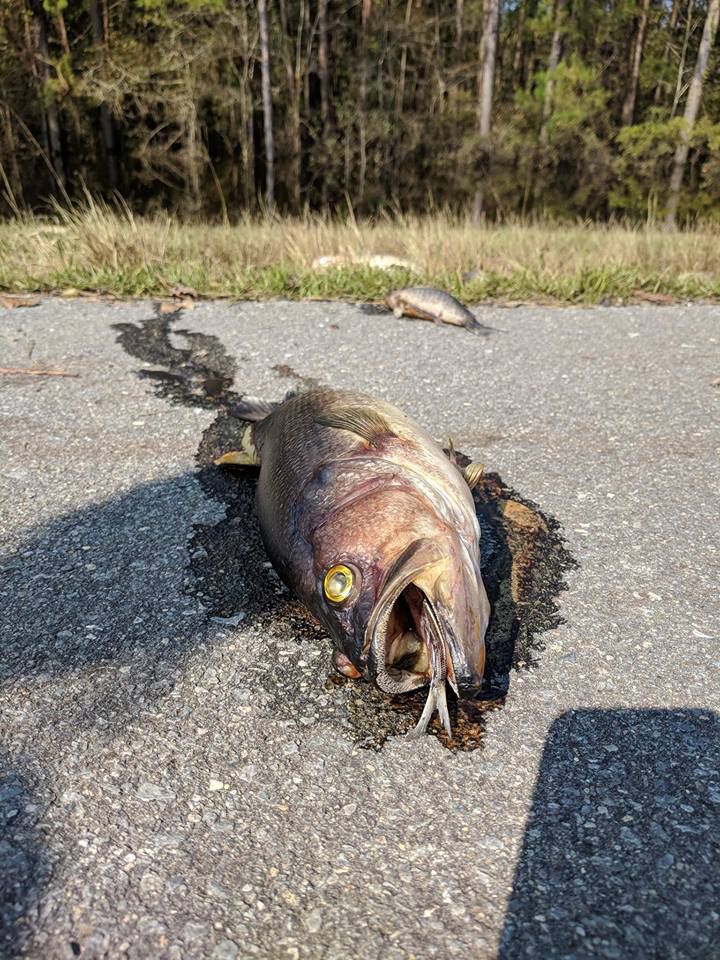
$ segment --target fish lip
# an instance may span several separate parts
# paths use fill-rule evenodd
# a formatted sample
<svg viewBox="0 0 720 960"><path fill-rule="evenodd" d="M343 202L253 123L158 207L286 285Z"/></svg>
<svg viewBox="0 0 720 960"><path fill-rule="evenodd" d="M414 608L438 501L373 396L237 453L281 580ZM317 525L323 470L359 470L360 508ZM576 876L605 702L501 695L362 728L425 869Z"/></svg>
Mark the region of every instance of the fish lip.
<svg viewBox="0 0 720 960"><path fill-rule="evenodd" d="M385 634L380 635L380 627L388 618L393 606L405 588L415 580L421 572L443 559L444 554L436 542L428 538L422 538L412 542L401 554L389 570L381 592L367 624L365 643L367 670L368 676L375 681L380 688L388 693L396 693L405 692L425 685L429 680L418 674L416 680L410 679L398 682L392 680L385 668ZM446 632L430 598L426 596L427 601L433 609L436 620L446 636ZM448 649L447 639L445 635L446 649Z"/></svg>

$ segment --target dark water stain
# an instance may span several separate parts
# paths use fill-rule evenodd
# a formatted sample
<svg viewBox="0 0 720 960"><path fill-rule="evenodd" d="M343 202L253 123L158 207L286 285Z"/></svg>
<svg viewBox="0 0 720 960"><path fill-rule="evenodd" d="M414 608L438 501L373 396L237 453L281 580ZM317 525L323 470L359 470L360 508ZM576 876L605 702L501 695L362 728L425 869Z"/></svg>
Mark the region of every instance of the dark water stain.
<svg viewBox="0 0 720 960"><path fill-rule="evenodd" d="M119 342L129 354L154 367L138 374L151 381L157 394L172 402L218 410L215 419L203 432L196 455L203 492L225 507L226 518L214 524L196 524L189 550L190 588L212 617L231 618L241 610L247 618L269 625L281 621L292 629L296 640L327 644L329 661L331 647L323 630L301 604L293 600L271 569L263 548L254 507L256 473L250 470L220 470L213 465L214 458L238 445L245 422L232 413L240 395L231 389L236 363L216 337L172 327L181 315L181 311L156 315L138 324L118 324ZM513 668L535 668L544 645L544 634L562 623L558 597L565 588L565 575L578 565L566 549L558 521L509 486L495 473L484 474L473 493L481 531L481 555L483 575L492 610L486 639L487 655L484 687L475 699L454 700L449 704L454 736L449 742L436 717L430 728L443 743L455 750L474 750L483 740L486 713L502 706ZM378 748L387 738L411 731L426 700L426 690L391 698L363 681L351 681L332 673L325 684L329 693L343 696L355 740L364 746ZM318 382L302 376L285 363L272 368L281 376L291 378L308 387ZM184 338L186 347L175 347L170 339L174 333ZM465 466L470 459L457 453L458 464Z"/></svg>

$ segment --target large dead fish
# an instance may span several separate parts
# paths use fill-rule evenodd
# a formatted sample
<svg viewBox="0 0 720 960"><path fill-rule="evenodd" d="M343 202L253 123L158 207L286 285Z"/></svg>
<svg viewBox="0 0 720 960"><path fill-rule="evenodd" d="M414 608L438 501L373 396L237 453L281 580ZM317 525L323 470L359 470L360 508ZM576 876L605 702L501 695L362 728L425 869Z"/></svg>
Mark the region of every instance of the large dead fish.
<svg viewBox="0 0 720 960"><path fill-rule="evenodd" d="M461 326L482 333L488 333L491 329L478 322L473 313L449 293L438 289L427 287L409 287L391 292L386 299L386 305L398 318L402 316Z"/></svg>
<svg viewBox="0 0 720 960"><path fill-rule="evenodd" d="M256 502L262 536L269 556L282 579L327 629L336 644L335 667L347 676L368 678L390 695L430 685L427 701L415 733L423 733L436 709L451 736L446 697L446 680L457 692L462 688L478 688L483 678L485 633L489 616L489 605L480 570L479 527L470 490L483 468L472 464L462 473L426 431L393 406L356 393L317 389L290 396L277 405L246 398L233 412L248 421L239 449L220 456L218 464L260 465Z"/></svg>

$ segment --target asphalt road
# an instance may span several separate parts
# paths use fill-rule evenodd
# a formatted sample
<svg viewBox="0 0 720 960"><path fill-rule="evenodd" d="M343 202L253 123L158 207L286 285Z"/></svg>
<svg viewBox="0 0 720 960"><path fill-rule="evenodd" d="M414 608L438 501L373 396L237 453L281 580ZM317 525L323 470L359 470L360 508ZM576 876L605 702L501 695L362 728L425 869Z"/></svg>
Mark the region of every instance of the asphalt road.
<svg viewBox="0 0 720 960"><path fill-rule="evenodd" d="M378 750L357 743L357 702L373 712L366 693L328 683L330 646L289 602L259 549L247 483L232 502L195 463L201 438L218 414L202 397L195 404L137 373L159 366L127 351L153 306L50 300L33 309L0 310L0 367L65 369L78 378L0 375L0 604L0 957L265 958L716 958L720 936L720 681L718 677L718 431L720 307L486 310L480 317L501 330L487 338L336 304L201 304L174 325L216 337L172 340L226 375L236 360L235 390L276 398L297 381L357 387L393 400L558 519L576 562L558 604L564 623L545 633L532 668L512 671L506 705L488 714L481 746L472 752L451 752L433 735L415 743L393 736Z"/></svg>

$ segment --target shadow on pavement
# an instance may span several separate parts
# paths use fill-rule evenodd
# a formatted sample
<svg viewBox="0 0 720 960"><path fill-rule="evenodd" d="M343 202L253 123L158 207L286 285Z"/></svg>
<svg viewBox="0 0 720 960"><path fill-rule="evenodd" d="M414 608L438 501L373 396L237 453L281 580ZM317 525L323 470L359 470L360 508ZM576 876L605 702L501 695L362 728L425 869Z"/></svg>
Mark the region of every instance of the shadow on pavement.
<svg viewBox="0 0 720 960"><path fill-rule="evenodd" d="M24 539L18 549L0 559L0 600L4 614L0 632L0 680L43 674L60 674L93 665L144 660L154 665L158 694L167 683L168 670L205 635L198 627L198 592L201 588L192 574L185 573L189 561L199 571L211 560L194 539L188 546L185 531L192 529L197 500L196 473L188 473L160 481L141 484L112 499L83 507L38 526ZM235 540L221 556L225 565L221 577L231 606L241 605L248 620L277 606L276 581L269 575L253 512L249 509L241 528L231 527ZM208 526L195 524L196 539ZM251 504L251 490L244 493Z"/></svg>
<svg viewBox="0 0 720 960"><path fill-rule="evenodd" d="M35 912L41 889L45 882L46 863L42 845L37 841L35 825L37 807L33 803L25 779L12 761L0 754L0 959L10 960L23 955L26 934L30 932L29 925Z"/></svg>
<svg viewBox="0 0 720 960"><path fill-rule="evenodd" d="M499 953L500 960L536 958L709 958L717 955L720 928L720 715L705 710L593 710L570 711L553 722L543 755Z"/></svg>

